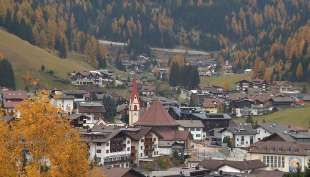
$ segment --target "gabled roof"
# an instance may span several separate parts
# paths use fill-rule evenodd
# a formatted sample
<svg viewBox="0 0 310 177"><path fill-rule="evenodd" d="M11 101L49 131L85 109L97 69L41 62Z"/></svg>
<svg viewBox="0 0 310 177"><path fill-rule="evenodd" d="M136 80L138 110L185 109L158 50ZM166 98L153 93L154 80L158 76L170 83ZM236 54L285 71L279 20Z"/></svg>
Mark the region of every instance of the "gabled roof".
<svg viewBox="0 0 310 177"><path fill-rule="evenodd" d="M123 177L129 175L133 177L145 177L144 175L137 171L131 168L110 168L102 167L102 174L107 177Z"/></svg>
<svg viewBox="0 0 310 177"><path fill-rule="evenodd" d="M277 141L260 141L256 143L252 145L251 145L248 152L250 153L269 154L275 154L288 155L292 155L309 156L310 154L310 144L305 144L293 142Z"/></svg>
<svg viewBox="0 0 310 177"><path fill-rule="evenodd" d="M146 126L178 126L178 124L169 114L165 109L158 99L156 102L155 100L152 104L144 113L135 124L135 125Z"/></svg>
<svg viewBox="0 0 310 177"><path fill-rule="evenodd" d="M3 99L21 99L23 100L27 98L27 92L22 90L17 91L13 91L7 90L9 91L4 91L2 92L3 96Z"/></svg>
<svg viewBox="0 0 310 177"><path fill-rule="evenodd" d="M153 131L151 127L143 127L139 128L130 128L120 129L124 132L131 138L134 140L138 141L145 136L150 132L153 132L154 133L161 138L161 137L157 132Z"/></svg>
<svg viewBox="0 0 310 177"><path fill-rule="evenodd" d="M211 171L216 171L220 168L224 166L229 166L243 171L246 170L253 170L262 168L267 167L259 160L252 160L238 161L220 160L215 160L209 159L211 160L205 160L200 162L199 165L200 165L206 169L213 170Z"/></svg>
<svg viewBox="0 0 310 177"><path fill-rule="evenodd" d="M274 136L277 135L282 139L285 141L290 142L296 141L288 134L290 130L290 129L282 125L277 124L273 123L271 124L265 123L261 123L263 124L259 124L259 128L260 127L267 131ZM268 139L268 137L265 138Z"/></svg>

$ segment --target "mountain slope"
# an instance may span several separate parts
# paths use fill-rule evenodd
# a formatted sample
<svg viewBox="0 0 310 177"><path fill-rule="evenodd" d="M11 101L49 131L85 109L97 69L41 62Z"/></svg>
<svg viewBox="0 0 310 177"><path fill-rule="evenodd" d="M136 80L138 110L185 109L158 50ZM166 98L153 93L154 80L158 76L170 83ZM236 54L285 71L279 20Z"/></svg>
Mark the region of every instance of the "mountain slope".
<svg viewBox="0 0 310 177"><path fill-rule="evenodd" d="M68 86L68 73L75 71L79 71L93 68L90 65L82 61L82 59L75 58L61 59L55 55L46 51L46 50L36 47L12 34L0 29L0 52L12 63L15 74L17 84L17 88L22 88L24 85L22 78L25 74L29 72L32 76L32 77L40 80L40 86L46 88L51 88ZM45 71L41 71L41 67L43 64L45 68ZM51 72L55 74L49 74L48 71L53 71Z"/></svg>

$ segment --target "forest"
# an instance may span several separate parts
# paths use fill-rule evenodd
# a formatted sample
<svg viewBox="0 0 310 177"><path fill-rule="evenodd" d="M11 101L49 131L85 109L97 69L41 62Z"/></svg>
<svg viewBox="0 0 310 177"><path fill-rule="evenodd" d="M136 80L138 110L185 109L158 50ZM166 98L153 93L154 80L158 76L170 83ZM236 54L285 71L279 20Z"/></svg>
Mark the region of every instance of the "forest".
<svg viewBox="0 0 310 177"><path fill-rule="evenodd" d="M310 49L308 43L310 26L308 22L310 10L310 1L304 0L159 0L155 1L147 0L91 0L87 1L79 0L62 1L58 0L0 0L0 25L9 31L30 42L41 47L57 51L59 55L64 58L72 51L85 54L88 62L97 67L104 67L110 51L99 45L96 39L103 39L121 42L128 42L128 52L137 53L148 53L148 46L156 47L173 48L182 47L210 51L218 50L222 53L218 61L223 62L227 60L232 61L234 72L241 72L247 68L253 67L254 71L253 77L269 80L293 80L306 81L310 74L309 53Z"/></svg>

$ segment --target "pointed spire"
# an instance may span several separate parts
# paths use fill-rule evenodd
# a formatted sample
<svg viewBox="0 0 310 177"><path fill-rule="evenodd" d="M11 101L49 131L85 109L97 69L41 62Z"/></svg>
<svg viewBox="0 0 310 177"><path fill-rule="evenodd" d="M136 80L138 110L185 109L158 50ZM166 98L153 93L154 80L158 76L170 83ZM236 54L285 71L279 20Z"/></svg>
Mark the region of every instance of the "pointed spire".
<svg viewBox="0 0 310 177"><path fill-rule="evenodd" d="M139 100L138 86L137 83L136 75L135 75L132 81L131 88L131 93L130 100L133 101L135 97Z"/></svg>

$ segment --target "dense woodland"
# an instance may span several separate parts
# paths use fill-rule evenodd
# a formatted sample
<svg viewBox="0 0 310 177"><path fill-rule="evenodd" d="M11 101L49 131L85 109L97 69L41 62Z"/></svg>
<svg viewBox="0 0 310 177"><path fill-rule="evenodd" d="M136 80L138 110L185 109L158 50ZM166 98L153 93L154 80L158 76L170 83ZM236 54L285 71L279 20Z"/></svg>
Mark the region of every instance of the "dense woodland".
<svg viewBox="0 0 310 177"><path fill-rule="evenodd" d="M100 47L95 39L97 38L123 42L128 42L128 51L133 54L150 52L148 46L173 48L180 46L208 51L221 50L220 61L228 60L232 62L234 71L239 72L246 68L254 67L254 77L264 78L268 80L274 79L283 80L283 79L304 81L309 80L310 73L309 54L310 50L308 43L310 27L307 20L310 16L310 1L306 0L159 0L155 1L147 0L91 0L87 1L79 0L62 1L58 0L0 0L0 25L4 27L9 31L38 46L58 51L59 55L65 58L70 50L85 54L88 62L98 67L105 66L105 60L108 56L107 49Z"/></svg>

